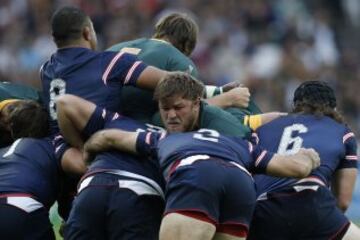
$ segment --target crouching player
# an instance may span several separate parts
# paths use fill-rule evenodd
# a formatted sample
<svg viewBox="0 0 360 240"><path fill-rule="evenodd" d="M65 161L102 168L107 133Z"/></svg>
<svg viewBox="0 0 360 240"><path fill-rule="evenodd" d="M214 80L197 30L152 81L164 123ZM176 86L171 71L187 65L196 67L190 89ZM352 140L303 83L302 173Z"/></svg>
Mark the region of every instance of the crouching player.
<svg viewBox="0 0 360 240"><path fill-rule="evenodd" d="M316 168L320 160L317 153L311 149L303 149L295 154L286 156L271 153L238 137L228 137L221 135L216 131L208 129L201 129L196 132L166 134L151 132L129 132L116 129L107 129L95 133L86 143L84 147L87 154L115 148L124 151L143 154L157 158L160 164L160 169L167 183L166 188L166 208L160 231L160 239L176 239L180 240L191 239L246 239L249 225L255 206L255 186L250 172L261 172L278 176L306 177L312 169Z"/></svg>
<svg viewBox="0 0 360 240"><path fill-rule="evenodd" d="M60 179L63 173L63 166L71 170L71 166L65 166L60 162L56 160L54 153L54 148L50 139L45 137L49 135L48 123L48 114L39 104L34 101L26 100L19 100L6 111L6 120L7 130L9 130L14 141L11 146L5 147L0 149L0 239L42 239L47 240L55 238L49 218L48 210L54 203L61 188Z"/></svg>
<svg viewBox="0 0 360 240"><path fill-rule="evenodd" d="M341 116L336 109L336 100L334 92L325 82L317 81L309 81L299 85L294 94L294 107L293 114L280 118L262 126L257 130L261 146L280 154L293 154L303 147L315 149L319 153L321 161L320 167L316 169L306 179L278 178L262 175L254 176L257 187L258 200L251 227L249 239L275 239L279 240L286 239L360 239L360 230L348 220L341 210L345 211L351 200L357 174L356 140L351 130L345 125ZM329 188L330 184L336 198L335 199Z"/></svg>

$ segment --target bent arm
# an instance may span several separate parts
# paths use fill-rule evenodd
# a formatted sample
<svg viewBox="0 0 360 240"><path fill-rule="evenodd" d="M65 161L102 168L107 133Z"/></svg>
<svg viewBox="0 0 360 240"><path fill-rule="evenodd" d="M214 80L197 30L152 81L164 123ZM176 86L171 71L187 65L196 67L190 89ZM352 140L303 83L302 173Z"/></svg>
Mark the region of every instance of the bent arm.
<svg viewBox="0 0 360 240"><path fill-rule="evenodd" d="M244 108L248 107L248 106L250 99L250 93L248 88L244 87L236 87L227 92L225 92L219 95L206 99L207 103L221 108L235 107Z"/></svg>
<svg viewBox="0 0 360 240"><path fill-rule="evenodd" d="M290 155L286 155L276 154L273 157L269 162L266 169L266 173L273 176L282 177L288 177L303 178L309 175L313 169L317 168L320 164L320 159L318 153L312 149L300 149L298 153Z"/></svg>
<svg viewBox="0 0 360 240"><path fill-rule="evenodd" d="M158 83L159 82L165 77L168 72L157 68L155 67L149 66L145 68L138 78L136 84L137 87L153 90L155 89Z"/></svg>
<svg viewBox="0 0 360 240"><path fill-rule="evenodd" d="M137 153L136 147L136 143L138 135L138 132L130 132L117 129L108 129L102 130L97 132L90 137L87 141L84 146L84 150L86 154L94 154L94 153L106 151L110 149L115 149L131 153Z"/></svg>
<svg viewBox="0 0 360 240"><path fill-rule="evenodd" d="M340 209L344 212L346 211L350 204L351 203L353 191L355 184L358 171L357 168L344 168L336 171L334 176L332 182L331 188L333 193L337 200L337 204Z"/></svg>
<svg viewBox="0 0 360 240"><path fill-rule="evenodd" d="M95 109L96 105L90 102L79 97L72 95L66 94L58 97L56 102L58 121L59 126L61 133L65 139L70 145L79 149L82 149L84 142L82 136L82 132Z"/></svg>

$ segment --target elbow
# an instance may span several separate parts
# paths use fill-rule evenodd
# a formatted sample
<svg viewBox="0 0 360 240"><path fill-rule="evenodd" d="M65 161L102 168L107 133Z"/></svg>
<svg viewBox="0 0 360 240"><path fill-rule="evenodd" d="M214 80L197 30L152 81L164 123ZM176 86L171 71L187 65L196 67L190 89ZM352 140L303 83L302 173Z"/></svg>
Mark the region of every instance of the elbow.
<svg viewBox="0 0 360 240"><path fill-rule="evenodd" d="M61 95L56 98L56 108L58 112L60 111L64 112L70 105L69 103L71 102L71 96L69 95Z"/></svg>
<svg viewBox="0 0 360 240"><path fill-rule="evenodd" d="M347 199L338 199L337 205L342 212L345 212L348 208L350 206L351 200Z"/></svg>

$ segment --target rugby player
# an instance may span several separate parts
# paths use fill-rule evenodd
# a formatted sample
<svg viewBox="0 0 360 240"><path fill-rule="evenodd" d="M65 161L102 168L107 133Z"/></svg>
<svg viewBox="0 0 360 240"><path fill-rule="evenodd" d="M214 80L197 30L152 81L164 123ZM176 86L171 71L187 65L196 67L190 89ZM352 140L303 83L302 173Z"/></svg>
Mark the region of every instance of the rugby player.
<svg viewBox="0 0 360 240"><path fill-rule="evenodd" d="M336 109L337 103L333 89L323 81L306 81L295 90L293 101L294 106L293 113L288 116L279 118L258 128L257 133L260 140L259 144L268 150L282 154L289 154L296 153L301 147L312 148L319 153L321 161L320 167L311 172L310 176L304 179L288 178L278 178L262 175L255 175L258 199L254 217L251 225L249 239L360 239L360 230L343 215L351 200L357 174L357 146L355 136L345 123L342 117Z"/></svg>

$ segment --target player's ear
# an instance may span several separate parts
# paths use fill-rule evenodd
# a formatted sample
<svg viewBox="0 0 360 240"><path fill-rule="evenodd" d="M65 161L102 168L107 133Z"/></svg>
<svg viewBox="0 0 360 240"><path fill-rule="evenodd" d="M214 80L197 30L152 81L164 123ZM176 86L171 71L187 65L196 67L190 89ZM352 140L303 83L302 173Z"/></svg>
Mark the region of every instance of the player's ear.
<svg viewBox="0 0 360 240"><path fill-rule="evenodd" d="M92 37L91 28L89 26L85 26L83 29L82 33L83 37L86 41L91 41Z"/></svg>
<svg viewBox="0 0 360 240"><path fill-rule="evenodd" d="M194 101L194 105L198 107L200 107L201 98L199 97Z"/></svg>

